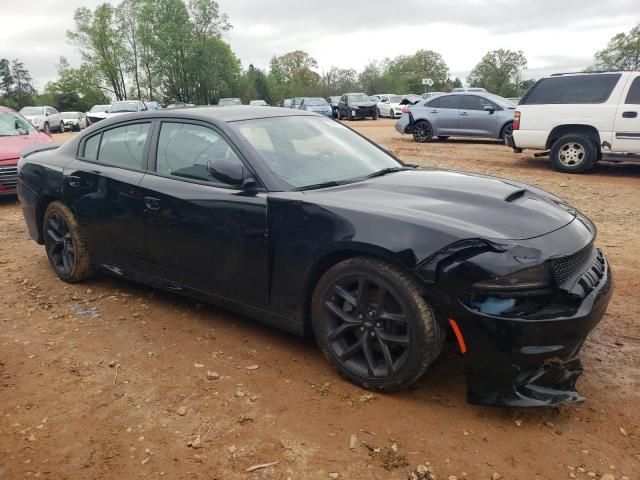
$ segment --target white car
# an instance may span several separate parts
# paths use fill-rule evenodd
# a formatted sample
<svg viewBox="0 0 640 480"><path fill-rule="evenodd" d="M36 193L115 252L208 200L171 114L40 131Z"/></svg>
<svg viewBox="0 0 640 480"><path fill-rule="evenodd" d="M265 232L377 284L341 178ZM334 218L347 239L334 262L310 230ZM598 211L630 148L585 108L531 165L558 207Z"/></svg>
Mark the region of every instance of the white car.
<svg viewBox="0 0 640 480"><path fill-rule="evenodd" d="M106 118L110 118L114 116L126 113L132 113L144 111L148 111L148 108L144 102L137 100L128 100L126 101L120 101L113 103L109 109L106 113Z"/></svg>
<svg viewBox="0 0 640 480"><path fill-rule="evenodd" d="M380 94L375 96L381 98L377 105L379 116L384 117L395 118L399 118L402 114L403 105L399 104L402 100L402 96L394 94Z"/></svg>
<svg viewBox="0 0 640 480"><path fill-rule="evenodd" d="M82 112L74 111L72 112L61 112L60 114L63 120L64 124L64 129L71 131L80 131L88 126L86 114Z"/></svg>
<svg viewBox="0 0 640 480"><path fill-rule="evenodd" d="M506 143L519 153L524 149L534 149L544 151L536 156L549 155L553 167L560 171L570 173L581 173L590 169L596 161L640 160L640 156L634 156L628 154L640 154L640 72L605 72L591 73L556 74L538 80L521 99L514 116L513 134L505 138Z"/></svg>
<svg viewBox="0 0 640 480"><path fill-rule="evenodd" d="M47 133L51 131L55 131L60 133L64 132L64 122L59 112L55 108L48 106L40 106L38 107L28 106L21 109L19 113L28 120L39 130Z"/></svg>
<svg viewBox="0 0 640 480"><path fill-rule="evenodd" d="M106 115L112 105L94 105L87 114L87 120L89 125L90 125L106 118Z"/></svg>

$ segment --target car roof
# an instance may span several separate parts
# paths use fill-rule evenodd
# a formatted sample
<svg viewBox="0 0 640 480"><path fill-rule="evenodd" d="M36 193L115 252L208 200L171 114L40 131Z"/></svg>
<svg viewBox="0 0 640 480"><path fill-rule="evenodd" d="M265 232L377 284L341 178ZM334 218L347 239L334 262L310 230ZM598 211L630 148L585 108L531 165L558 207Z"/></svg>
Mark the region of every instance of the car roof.
<svg viewBox="0 0 640 480"><path fill-rule="evenodd" d="M302 110L294 110L277 107L254 106L244 105L237 105L235 106L210 106L177 108L168 110L159 110L125 114L116 116L106 120L102 120L99 125L107 125L124 121L141 119L164 118L180 118L197 119L205 121L210 121L231 122L254 119L271 118L294 116L316 116L316 114Z"/></svg>

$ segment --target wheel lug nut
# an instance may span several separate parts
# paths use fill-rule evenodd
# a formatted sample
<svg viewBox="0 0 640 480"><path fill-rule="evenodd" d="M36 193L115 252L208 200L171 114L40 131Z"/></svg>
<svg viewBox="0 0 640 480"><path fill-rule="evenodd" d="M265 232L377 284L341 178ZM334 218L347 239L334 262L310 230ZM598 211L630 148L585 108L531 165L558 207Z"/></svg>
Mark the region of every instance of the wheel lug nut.
<svg viewBox="0 0 640 480"><path fill-rule="evenodd" d="M381 324L380 323L376 323L376 327L379 328L381 327Z"/></svg>
<svg viewBox="0 0 640 480"><path fill-rule="evenodd" d="M364 327L360 327L360 331L362 331L362 332L366 329Z"/></svg>
<svg viewBox="0 0 640 480"><path fill-rule="evenodd" d="M372 332L370 333L371 337L375 337L375 332Z"/></svg>

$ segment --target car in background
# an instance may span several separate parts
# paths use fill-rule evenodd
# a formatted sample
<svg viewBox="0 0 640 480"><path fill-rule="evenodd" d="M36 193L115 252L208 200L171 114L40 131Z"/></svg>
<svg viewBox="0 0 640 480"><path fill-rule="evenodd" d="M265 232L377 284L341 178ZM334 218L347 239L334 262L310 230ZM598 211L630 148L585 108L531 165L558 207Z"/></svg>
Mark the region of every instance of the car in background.
<svg viewBox="0 0 640 480"><path fill-rule="evenodd" d="M177 102L172 103L167 105L166 108L167 109L172 109L183 108L192 107L195 105L182 102L177 101Z"/></svg>
<svg viewBox="0 0 640 480"><path fill-rule="evenodd" d="M521 98L522 97L507 97L507 101L508 100L516 104L516 105L520 102Z"/></svg>
<svg viewBox="0 0 640 480"><path fill-rule="evenodd" d="M90 125L105 119L111 105L94 105L87 114L88 125Z"/></svg>
<svg viewBox="0 0 640 480"><path fill-rule="evenodd" d="M367 94L363 93L348 93L341 96L338 108L338 119L344 119L351 120L369 117L376 121L378 117L377 103L371 100Z"/></svg>
<svg viewBox="0 0 640 480"><path fill-rule="evenodd" d="M299 109L300 107L300 105L303 99L303 97L296 97L292 100L292 104L291 108L295 109Z"/></svg>
<svg viewBox="0 0 640 480"><path fill-rule="evenodd" d="M481 87L459 87L452 89L452 93L466 92L487 93L488 93L486 89Z"/></svg>
<svg viewBox="0 0 640 480"><path fill-rule="evenodd" d="M153 110L160 110L163 108L162 107L159 102L155 101L148 101L150 102L145 102L146 105L148 110L152 111Z"/></svg>
<svg viewBox="0 0 640 480"><path fill-rule="evenodd" d="M378 112L378 116L384 117L395 118L401 116L403 107L400 103L402 100L402 96L394 94L380 94L375 96L380 99L377 104Z"/></svg>
<svg viewBox="0 0 640 480"><path fill-rule="evenodd" d="M403 110L403 115L396 124L396 129L400 134L411 133L416 141L422 143L431 141L435 137L441 140L445 140L451 136L476 137L506 139L512 132L516 105L502 97L484 92L471 93L467 92L461 92L438 96L420 102Z"/></svg>
<svg viewBox="0 0 640 480"><path fill-rule="evenodd" d="M372 95L368 97L371 98L369 99L377 103L380 102L381 99L380 96L376 95Z"/></svg>
<svg viewBox="0 0 640 480"><path fill-rule="evenodd" d="M283 108L292 108L293 100L291 99L284 99L283 102Z"/></svg>
<svg viewBox="0 0 640 480"><path fill-rule="evenodd" d="M411 94L405 94L407 95L402 95L402 100L400 103L405 106L408 105L413 105L423 100L423 98L421 95Z"/></svg>
<svg viewBox="0 0 640 480"><path fill-rule="evenodd" d="M337 118L338 116L338 109L341 96L331 96L327 98L327 100L328 104L332 107L333 118Z"/></svg>
<svg viewBox="0 0 640 480"><path fill-rule="evenodd" d="M218 104L218 106L231 106L242 105L242 100L239 98L234 98L223 98L219 99Z"/></svg>
<svg viewBox="0 0 640 480"><path fill-rule="evenodd" d="M318 97L304 97L300 105L300 110L308 111L317 113L331 118L333 115L332 108L324 98Z"/></svg>
<svg viewBox="0 0 640 480"><path fill-rule="evenodd" d="M544 156L548 154L553 168L564 173L582 173L587 171L599 160L640 162L640 71L619 72L556 74L539 79L525 94L516 108L513 135L507 138L507 144L519 153L526 149L540 150L535 156Z"/></svg>
<svg viewBox="0 0 640 480"><path fill-rule="evenodd" d="M438 95L442 95L447 93L449 92L427 92L422 95L422 96L424 99L428 99Z"/></svg>
<svg viewBox="0 0 640 480"><path fill-rule="evenodd" d="M42 133L36 128L28 120L18 113L8 107L0 106L0 196L16 195L17 175L17 166L20 158L23 152L37 145L46 144L52 144L53 140L48 134Z"/></svg>
<svg viewBox="0 0 640 480"><path fill-rule="evenodd" d="M86 113L82 112L73 111L71 112L61 112L60 114L64 122L64 131L80 131L88 126Z"/></svg>
<svg viewBox="0 0 640 480"><path fill-rule="evenodd" d="M203 108L184 110L147 112L112 118L75 136L58 148L23 156L19 163L18 193L28 233L43 249L53 271L63 282L75 284L101 273L217 304L299 335L313 335L320 349L338 372L358 386L377 391L394 391L414 385L440 356L448 337L458 345L467 375L467 400L473 403L522 407L537 407L585 401L575 390L582 368L578 355L590 332L604 316L614 290L607 259L596 245L596 228L588 218L562 200L538 188L502 178L409 166L346 126L316 114L279 108ZM64 295L63 285L51 285L52 294Z"/></svg>
<svg viewBox="0 0 640 480"><path fill-rule="evenodd" d="M269 106L267 102L265 100L261 100L251 100L249 103L250 106Z"/></svg>
<svg viewBox="0 0 640 480"><path fill-rule="evenodd" d="M62 118L57 110L50 106L28 106L22 108L19 113L33 124L37 129L46 133L56 131L54 132L64 133L64 123Z"/></svg>
<svg viewBox="0 0 640 480"><path fill-rule="evenodd" d="M123 114L128 113L135 113L139 112L148 111L146 104L142 101L138 100L127 100L125 101L119 101L112 104L107 113L105 118L110 118L114 116Z"/></svg>

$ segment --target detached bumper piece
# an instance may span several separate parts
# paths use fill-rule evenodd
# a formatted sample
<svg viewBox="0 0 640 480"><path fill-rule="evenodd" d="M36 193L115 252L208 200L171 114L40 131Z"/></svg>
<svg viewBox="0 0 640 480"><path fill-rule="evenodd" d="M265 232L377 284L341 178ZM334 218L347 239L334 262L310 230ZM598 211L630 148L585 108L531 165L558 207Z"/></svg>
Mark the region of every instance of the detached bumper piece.
<svg viewBox="0 0 640 480"><path fill-rule="evenodd" d="M516 146L515 141L512 135L505 135L505 144L511 148L513 149L514 153L522 153L523 149Z"/></svg>
<svg viewBox="0 0 640 480"><path fill-rule="evenodd" d="M576 391L576 382L582 372L582 367L578 355L588 335L603 317L613 291L611 272L605 258L597 248L590 247L573 256L565 258L554 265L555 275L567 290L560 294L557 301L532 314L511 317L504 313L494 315L482 311L475 304L462 305L463 309L456 318L466 342L467 351L465 355L468 383L468 401L475 404L517 407L532 407L551 406L563 403L579 403L585 400Z"/></svg>

